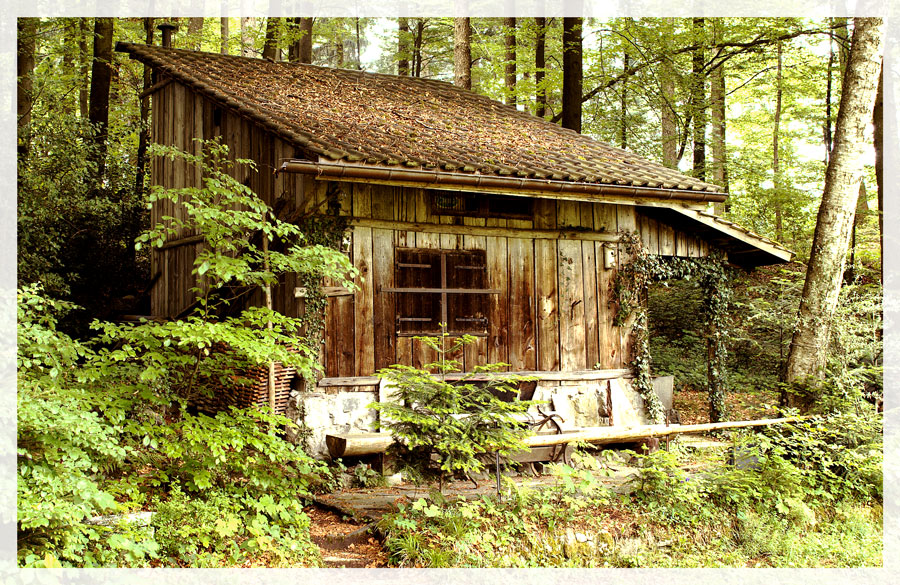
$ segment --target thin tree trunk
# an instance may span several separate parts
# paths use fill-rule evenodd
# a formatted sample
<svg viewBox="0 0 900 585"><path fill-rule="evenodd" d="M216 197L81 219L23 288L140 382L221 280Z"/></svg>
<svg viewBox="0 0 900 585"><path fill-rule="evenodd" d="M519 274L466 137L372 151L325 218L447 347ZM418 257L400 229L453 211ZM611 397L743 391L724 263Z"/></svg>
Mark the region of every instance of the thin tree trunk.
<svg viewBox="0 0 900 585"><path fill-rule="evenodd" d="M73 80L77 79L77 72L75 66L75 54L73 53L78 45L78 24L77 19L67 19L64 30L64 40L65 46L63 56L63 71L66 78ZM67 94L60 105L62 113L67 117L71 116L74 110L72 100Z"/></svg>
<svg viewBox="0 0 900 585"><path fill-rule="evenodd" d="M196 51L201 49L201 34L204 22L204 18L200 17L192 17L188 19L188 28L187 32L190 44L191 42L190 48Z"/></svg>
<svg viewBox="0 0 900 585"><path fill-rule="evenodd" d="M820 378L823 374L833 316L839 296L844 263L862 174L862 154L865 144L865 130L871 119L876 96L881 55L883 21L879 18L856 18L849 60L844 78L832 153L826 173L824 192L818 215L804 289L802 294L797 324L792 340L786 370L786 382L802 382L808 378ZM788 404L804 405L795 395L788 395Z"/></svg>
<svg viewBox="0 0 900 585"><path fill-rule="evenodd" d="M18 152L23 157L27 157L30 150L31 136L30 129L33 105L33 88L38 18L29 17L17 19L17 127L20 131L18 146Z"/></svg>
<svg viewBox="0 0 900 585"><path fill-rule="evenodd" d="M722 62L711 72L710 87L710 102L712 126L711 130L712 178L714 183L722 186L724 192L729 193L727 166L725 102L726 91L725 84L725 66ZM714 23L714 33L717 41L721 40L722 26L721 20L717 19ZM725 212L725 203L716 203L713 208L718 215Z"/></svg>
<svg viewBox="0 0 900 585"><path fill-rule="evenodd" d="M517 70L516 66L517 52L516 27L516 17L508 17L503 20L505 43L505 83L506 103L512 106L516 106L517 102L516 91L516 80Z"/></svg>
<svg viewBox="0 0 900 585"><path fill-rule="evenodd" d="M776 241L783 241L783 217L782 194L783 184L780 170L779 151L779 135L782 106L783 85L782 66L783 47L781 42L778 42L777 49L776 90L773 137L773 172L775 227Z"/></svg>
<svg viewBox="0 0 900 585"><path fill-rule="evenodd" d="M627 84L623 83L621 88L620 97L620 146L623 150L627 148ZM627 71L629 67L629 55L626 49L623 54L623 70Z"/></svg>
<svg viewBox="0 0 900 585"><path fill-rule="evenodd" d="M362 70L361 57L361 41L360 24L360 20L358 16L355 19L356 44L357 62L357 70Z"/></svg>
<svg viewBox="0 0 900 585"><path fill-rule="evenodd" d="M414 38L413 55L413 67L414 71L413 75L416 77L421 77L422 71L422 53L425 22L423 18L418 18L416 22L416 30Z"/></svg>
<svg viewBox="0 0 900 585"><path fill-rule="evenodd" d="M229 23L227 17L220 18L221 42L221 46L220 50L221 54L228 54L229 34Z"/></svg>
<svg viewBox="0 0 900 585"><path fill-rule="evenodd" d="M583 75L582 52L582 34L583 18L577 17L563 17L563 85L562 108L562 126L580 133L582 121L582 95Z"/></svg>
<svg viewBox="0 0 900 585"><path fill-rule="evenodd" d="M246 17L240 17L240 42L241 46L240 50L240 54L245 57L251 56L251 44L248 27L250 18Z"/></svg>
<svg viewBox="0 0 900 585"><path fill-rule="evenodd" d="M879 227L879 244L881 263L881 279L883 283L884 249L884 238L883 227L884 205L883 150L884 121L883 112L883 61L879 77L876 99L873 112L875 163L875 170L877 189L878 219Z"/></svg>
<svg viewBox="0 0 900 585"><path fill-rule="evenodd" d="M661 65L661 85L660 100L662 161L664 166L671 168L676 168L678 163L678 132L675 108L675 71L671 58L663 58ZM668 34L674 34L674 18L665 18L665 29Z"/></svg>
<svg viewBox="0 0 900 585"><path fill-rule="evenodd" d="M141 127L136 162L135 193L138 198L143 197L146 168L146 154L150 137L148 122L150 111L150 96L145 96L140 99L140 113ZM146 16L143 20L145 36L145 44L153 45L154 19ZM145 64L143 68L143 86L144 92L152 86L151 72L152 68Z"/></svg>
<svg viewBox="0 0 900 585"><path fill-rule="evenodd" d="M262 58L274 61L278 60L279 28L281 18L268 17L266 21L266 30Z"/></svg>
<svg viewBox="0 0 900 585"><path fill-rule="evenodd" d="M112 77L112 40L114 24L112 18L95 18L93 64L92 68L89 110L89 120L95 130L95 139L96 148L91 157L96 166L96 177L99 181L103 177L105 170L106 144L108 132L110 85Z"/></svg>
<svg viewBox="0 0 900 585"><path fill-rule="evenodd" d="M706 113L705 79L704 66L705 61L704 40L704 18L693 18L693 31L695 40L699 47L692 52L692 97L691 102L693 113L693 175L701 180L705 180L705 171L706 157L705 153Z"/></svg>
<svg viewBox="0 0 900 585"><path fill-rule="evenodd" d="M829 39L829 58L827 68L825 103L825 120L823 125L825 148L825 162L826 168L829 161L832 147L832 93L833 79L834 51L833 40Z"/></svg>
<svg viewBox="0 0 900 585"><path fill-rule="evenodd" d="M408 76L410 72L410 64L409 60L410 56L409 43L409 25L407 17L400 17L398 20L398 75Z"/></svg>
<svg viewBox="0 0 900 585"><path fill-rule="evenodd" d="M463 18L454 18L454 85L471 91L471 31L470 18L465 17Z"/></svg>
<svg viewBox="0 0 900 585"><path fill-rule="evenodd" d="M88 118L89 112L89 93L90 81L89 76L91 59L91 55L88 48L87 39L90 34L89 18L79 18L79 33L78 48L81 61L80 72L79 105L80 116L83 120Z"/></svg>
<svg viewBox="0 0 900 585"><path fill-rule="evenodd" d="M536 34L535 45L535 85L536 89L535 102L535 115L543 118L546 114L546 90L544 82L546 64L545 57L546 18L542 17L535 17Z"/></svg>

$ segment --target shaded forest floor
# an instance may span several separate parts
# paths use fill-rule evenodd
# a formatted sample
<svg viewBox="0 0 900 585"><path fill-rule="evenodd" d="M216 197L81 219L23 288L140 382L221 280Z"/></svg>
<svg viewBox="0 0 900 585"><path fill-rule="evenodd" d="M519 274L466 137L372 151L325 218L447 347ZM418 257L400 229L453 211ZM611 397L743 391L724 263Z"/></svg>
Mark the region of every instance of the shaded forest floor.
<svg viewBox="0 0 900 585"><path fill-rule="evenodd" d="M756 391L752 392L729 392L726 396L726 407L729 420L753 420L776 417L777 413L774 407L778 404L778 395L773 391ZM674 407L680 414L682 424L698 424L710 422L709 417L709 395L705 390L679 389L674 392Z"/></svg>

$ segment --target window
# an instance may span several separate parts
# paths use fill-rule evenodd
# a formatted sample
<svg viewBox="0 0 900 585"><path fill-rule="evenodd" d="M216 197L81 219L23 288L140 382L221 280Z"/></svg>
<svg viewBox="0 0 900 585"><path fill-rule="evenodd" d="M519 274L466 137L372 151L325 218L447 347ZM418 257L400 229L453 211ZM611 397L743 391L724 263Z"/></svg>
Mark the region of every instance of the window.
<svg viewBox="0 0 900 585"><path fill-rule="evenodd" d="M529 220L533 219L533 200L525 197L493 195L430 190L432 215L456 215L474 217L487 217Z"/></svg>
<svg viewBox="0 0 900 585"><path fill-rule="evenodd" d="M397 335L404 336L440 333L440 323L447 323L447 332L454 335L465 334L486 336L488 332L488 294L497 294L500 290L486 289L487 277L486 257L484 250L444 250L396 249L395 287L383 290L396 294L397 320Z"/></svg>

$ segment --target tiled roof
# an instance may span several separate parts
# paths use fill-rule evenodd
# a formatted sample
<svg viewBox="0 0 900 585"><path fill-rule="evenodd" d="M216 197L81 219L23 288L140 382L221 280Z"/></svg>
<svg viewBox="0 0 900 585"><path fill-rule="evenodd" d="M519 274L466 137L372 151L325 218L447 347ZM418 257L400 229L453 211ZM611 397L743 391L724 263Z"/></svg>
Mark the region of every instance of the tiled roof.
<svg viewBox="0 0 900 585"><path fill-rule="evenodd" d="M395 166L475 174L717 193L722 189L630 153L445 82L299 64L119 42L116 48L257 122L283 138L327 160L377 166Z"/></svg>

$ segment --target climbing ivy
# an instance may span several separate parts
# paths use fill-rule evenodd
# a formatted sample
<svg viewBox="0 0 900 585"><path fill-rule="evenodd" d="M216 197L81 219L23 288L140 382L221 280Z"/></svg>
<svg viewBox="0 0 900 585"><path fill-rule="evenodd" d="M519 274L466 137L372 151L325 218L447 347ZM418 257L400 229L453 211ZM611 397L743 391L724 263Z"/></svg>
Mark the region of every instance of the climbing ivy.
<svg viewBox="0 0 900 585"><path fill-rule="evenodd" d="M651 283L682 279L696 279L704 292L703 313L706 330L708 358L708 388L710 399L710 418L714 423L725 419L726 358L727 352L725 342L728 332L728 307L732 294L729 280L731 271L720 251L711 249L708 257L698 258L652 255L643 247L639 233L625 233L621 238L628 260L618 270L613 281L614 294L619 304L614 321L615 326L631 326L633 334L634 358L630 364L634 375L634 386L647 406L649 418L656 424L664 421L663 407L653 389L650 374L650 362L647 304L648 287Z"/></svg>

